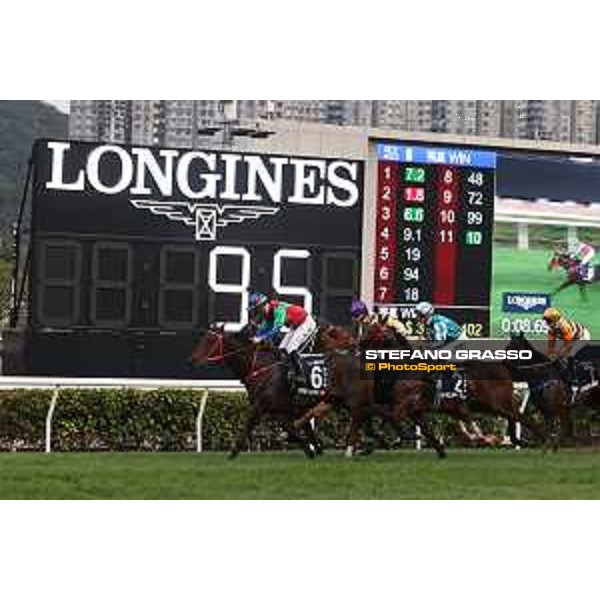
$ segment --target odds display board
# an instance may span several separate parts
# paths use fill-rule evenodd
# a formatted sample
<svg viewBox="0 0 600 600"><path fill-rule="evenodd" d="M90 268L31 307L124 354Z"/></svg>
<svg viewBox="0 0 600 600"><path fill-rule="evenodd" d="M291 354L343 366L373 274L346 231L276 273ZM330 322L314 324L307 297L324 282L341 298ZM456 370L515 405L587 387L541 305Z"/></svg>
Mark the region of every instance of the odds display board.
<svg viewBox="0 0 600 600"><path fill-rule="evenodd" d="M319 317L337 323L348 322L348 305L359 288L363 178L363 162L344 159L265 155L228 152L152 148L42 140L35 145L32 219L33 249L30 282L30 346L28 372L43 374L193 377L195 373L185 364L198 334L212 322L226 322L229 329L238 329L247 322L247 290L275 291L280 297L300 304Z"/></svg>
<svg viewBox="0 0 600 600"><path fill-rule="evenodd" d="M394 312L410 324L414 318L413 306L422 301L429 301L446 314L466 326L469 337L489 336L490 326L491 261L494 212L496 153L480 150L380 143L376 146L377 155L376 228L374 280L374 303L380 309Z"/></svg>

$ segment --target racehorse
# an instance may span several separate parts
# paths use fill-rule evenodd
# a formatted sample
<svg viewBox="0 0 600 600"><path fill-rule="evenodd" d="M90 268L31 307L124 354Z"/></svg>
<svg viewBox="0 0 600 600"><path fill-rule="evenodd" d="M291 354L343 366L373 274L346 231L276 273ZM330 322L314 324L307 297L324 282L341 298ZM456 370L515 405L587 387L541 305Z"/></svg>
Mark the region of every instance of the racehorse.
<svg viewBox="0 0 600 600"><path fill-rule="evenodd" d="M557 268L561 268L565 270L567 274L567 279L550 294L552 296L565 289L574 285L578 286L582 298L587 300L587 286L600 280L600 265L594 265L592 279L588 280L583 278L580 267L580 261L572 256L566 251L555 250L548 264L548 270L551 271Z"/></svg>
<svg viewBox="0 0 600 600"><path fill-rule="evenodd" d="M541 441L546 445L547 435L545 430L528 417L520 414L519 405L515 400L513 392L513 379L508 368L500 363L477 361L468 361L462 364L466 379L466 386L464 400L458 398L440 399L435 408L461 422L473 423L472 413L480 412L502 417L508 421L508 431L511 442L516 448L521 444L516 433L516 423L520 422L526 427ZM422 394L418 402L414 391L412 397L405 397L405 392L402 388L405 382L400 381L395 386L395 418L400 419L409 416L413 421L430 409L426 402L432 398L432 392ZM423 423L416 423L423 428ZM411 383L415 387L414 378Z"/></svg>
<svg viewBox="0 0 600 600"><path fill-rule="evenodd" d="M431 411L441 412L456 420L464 433L472 437L468 430L474 431L476 437L487 445L491 443L491 438L481 433L473 420L473 412L481 412L503 417L509 421L509 435L513 445L518 446L519 441L516 435L516 421L520 421L542 440L546 439L545 433L535 422L520 417L518 404L514 401L511 375L503 365L491 362L471 361L463 364L466 380L465 398L456 397L448 398L443 396L436 398L436 383L434 379L426 377L417 378L413 375L399 379L394 383L393 394L394 403L393 410L394 418L400 420L408 418L420 427L422 432L435 448L434 437L426 416ZM396 334L400 347L411 349L407 340Z"/></svg>
<svg viewBox="0 0 600 600"><path fill-rule="evenodd" d="M573 395L571 407L575 410L582 406L592 410L596 415L600 415L600 358L597 353L597 348L587 345L575 352L571 364L570 382L572 386L572 391Z"/></svg>
<svg viewBox="0 0 600 600"><path fill-rule="evenodd" d="M435 409L436 383L434 379L424 374L407 373L398 377L394 376L391 380L384 380L380 382L380 388L385 392L387 387L391 398L391 418L396 422L410 421L419 428L429 445L434 448L439 458L446 458L446 453L443 441L436 436L429 415ZM391 332L378 323L374 323L368 328L363 337L363 341L367 343L375 343L386 348L410 349L410 344L402 334L395 332Z"/></svg>
<svg viewBox="0 0 600 600"><path fill-rule="evenodd" d="M513 445L518 446L520 442L516 434L516 422L519 421L544 443L548 440L545 430L528 417L520 415L518 403L514 399L511 375L506 366L498 363L472 362L464 364L467 379L466 402L458 399L442 399L436 403L436 382L429 377L417 377L413 374L407 377L396 378L391 391L393 407L387 411L376 403L376 380L361 377L360 359L356 356L344 355L333 370L332 387L328 396L296 422L299 427L312 418L323 418L333 407L336 401L341 399L351 410L352 420L347 439L347 457L352 455L357 441L360 428L371 416L377 415L397 423L408 420L419 426L423 435L441 458L445 457L445 450L441 441L436 438L427 414L435 411L443 412L459 421L473 423L471 409L506 418L509 424L509 435ZM410 348L408 341L396 333L392 339L383 326L374 323L363 336L363 341L391 342L393 347Z"/></svg>
<svg viewBox="0 0 600 600"><path fill-rule="evenodd" d="M383 379L376 373L367 378L362 371L359 355L346 353L345 355L333 355L331 380L332 384L328 396L299 420L297 424L301 425L311 418L320 419L330 412L336 403L343 403L351 412L351 422L347 438L346 456L352 456L357 445L360 429L364 428L372 437L377 437L372 430L372 416L378 416L392 425L397 434L401 435L400 424L408 420L420 427L421 433L442 459L446 456L444 445L435 435L428 414L433 408L435 397L435 381L428 378L411 376L405 378ZM399 334L394 334L378 323L369 326L361 338L361 343L377 343L380 347L397 348L409 347L406 339ZM468 416L461 412L460 417L466 418ZM325 348L328 343L325 337Z"/></svg>
<svg viewBox="0 0 600 600"><path fill-rule="evenodd" d="M507 360L506 363L515 380L526 381L529 387L532 404L543 416L547 430L551 434L553 450L558 450L561 436L571 436L572 428L569 409L570 387L566 380L565 369L558 363L549 359L546 355L534 348L521 331L521 333L511 338L506 350L528 350L532 352L532 360L526 364L522 364L519 360Z"/></svg>
<svg viewBox="0 0 600 600"><path fill-rule="evenodd" d="M377 392L374 380L363 376L361 372L360 355L358 354L359 344L344 328L330 325L320 327L315 349L326 354L330 376L330 384L323 399L295 422L297 428L305 427L312 419L321 420L337 406L346 408L350 414L351 421L346 440L346 456L351 457L355 451L361 428L369 438L377 441L384 447L388 447L385 437L373 427L373 417L378 416L391 425L397 435L401 437L403 433L398 426L377 402ZM372 452L373 446L369 444L365 450L365 454Z"/></svg>
<svg viewBox="0 0 600 600"><path fill-rule="evenodd" d="M287 369L274 348L259 349L252 340L253 330L248 326L238 332L225 332L223 325L212 325L208 330L192 353L190 359L193 365L224 363L246 387L250 408L245 422L231 450L230 458L235 458L247 443L251 441L252 433L260 421L267 415L278 421L282 424L290 442L298 442L307 456L311 458L322 452L321 446L308 422L301 430L307 438L300 437L293 425L296 408L290 393Z"/></svg>

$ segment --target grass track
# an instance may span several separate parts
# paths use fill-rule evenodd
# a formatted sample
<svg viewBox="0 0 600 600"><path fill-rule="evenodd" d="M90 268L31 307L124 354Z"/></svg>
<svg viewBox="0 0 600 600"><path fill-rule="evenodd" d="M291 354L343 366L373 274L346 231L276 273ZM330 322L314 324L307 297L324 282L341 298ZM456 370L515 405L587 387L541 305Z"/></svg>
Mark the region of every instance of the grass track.
<svg viewBox="0 0 600 600"><path fill-rule="evenodd" d="M0 455L0 498L9 499L343 499L600 499L600 452L565 450L556 455L543 455L537 450L518 452L506 450L451 450L448 460L440 461L430 452L400 451L347 460L336 451L310 462L299 453L263 453L243 454L233 463L220 453L127 454L103 453L40 454L18 453Z"/></svg>

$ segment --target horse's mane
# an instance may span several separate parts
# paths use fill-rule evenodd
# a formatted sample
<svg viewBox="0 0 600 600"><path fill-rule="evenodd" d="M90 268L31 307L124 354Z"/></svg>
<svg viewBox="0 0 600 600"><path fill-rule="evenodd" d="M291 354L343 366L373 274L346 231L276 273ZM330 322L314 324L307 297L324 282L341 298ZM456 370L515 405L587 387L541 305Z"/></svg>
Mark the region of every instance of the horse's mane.
<svg viewBox="0 0 600 600"><path fill-rule="evenodd" d="M344 345L354 346L357 342L353 332L346 327L339 325L327 324L321 326L321 331L323 332L329 337L333 339L340 344L346 344Z"/></svg>
<svg viewBox="0 0 600 600"><path fill-rule="evenodd" d="M542 352L535 348L531 342L531 340L527 339L523 333L520 334L511 338L511 341L519 342L525 347L523 348L532 352L534 360L537 360L539 362L549 363L550 362L546 355Z"/></svg>
<svg viewBox="0 0 600 600"><path fill-rule="evenodd" d="M353 339L353 335L342 326L334 325L326 325L325 329L328 335L337 339Z"/></svg>
<svg viewBox="0 0 600 600"><path fill-rule="evenodd" d="M407 338L399 332L391 330L383 324L377 322L369 325L363 334L361 341L369 342L370 341L390 341L402 348L410 348L411 345ZM376 335L371 335L374 331Z"/></svg>

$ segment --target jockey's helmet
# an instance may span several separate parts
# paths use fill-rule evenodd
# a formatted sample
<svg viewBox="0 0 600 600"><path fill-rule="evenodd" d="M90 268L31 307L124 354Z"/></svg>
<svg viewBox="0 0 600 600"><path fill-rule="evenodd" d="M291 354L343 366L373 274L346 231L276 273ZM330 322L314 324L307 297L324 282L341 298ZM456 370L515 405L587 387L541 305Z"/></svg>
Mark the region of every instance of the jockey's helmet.
<svg viewBox="0 0 600 600"><path fill-rule="evenodd" d="M257 309L262 306L268 302L268 297L264 294L257 292L250 292L248 300L248 311L252 311Z"/></svg>
<svg viewBox="0 0 600 600"><path fill-rule="evenodd" d="M354 298L351 305L351 315L353 319L358 319L363 318L368 315L368 308L366 304L360 299Z"/></svg>
<svg viewBox="0 0 600 600"><path fill-rule="evenodd" d="M435 311L434 307L431 303L427 302L420 302L415 309L420 320L429 321L433 316Z"/></svg>
<svg viewBox="0 0 600 600"><path fill-rule="evenodd" d="M551 323L555 323L561 319L562 315L558 309L554 307L550 307L545 310L543 314L543 318L546 322Z"/></svg>

